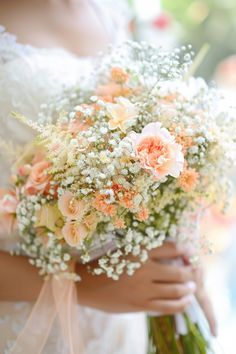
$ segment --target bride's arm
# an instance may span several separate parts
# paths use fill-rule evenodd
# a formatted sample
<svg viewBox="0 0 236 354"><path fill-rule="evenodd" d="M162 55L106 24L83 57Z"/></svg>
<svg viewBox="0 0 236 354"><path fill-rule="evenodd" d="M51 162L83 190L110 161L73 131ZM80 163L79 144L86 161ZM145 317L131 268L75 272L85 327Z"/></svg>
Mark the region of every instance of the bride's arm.
<svg viewBox="0 0 236 354"><path fill-rule="evenodd" d="M152 251L148 261L131 277L123 275L119 281L114 281L109 279L105 276L93 276L87 272L87 267L80 264L77 265L77 271L81 275L83 280L77 283L78 297L79 302L83 305L109 312L125 312L152 311L170 314L183 311L189 304L191 300L191 295L197 291L198 295L204 287L201 279L203 278L202 274L198 271L198 279L196 279L196 271L189 265L176 266L163 264L163 260L182 256L186 255L186 249L182 248L177 248L173 243L165 243L164 246L158 248ZM12 256L4 252L0 252L0 301L35 301L43 284L43 279L38 274L38 269L30 265L27 257L21 256ZM201 303L209 321L213 334L215 333L215 322L206 293L201 298ZM194 280L200 285L196 289Z"/></svg>
<svg viewBox="0 0 236 354"><path fill-rule="evenodd" d="M193 276L191 267L185 266L177 268L173 266L161 264L160 259L174 258L186 253L185 249L179 249L173 244L166 243L165 245L155 250L150 253L150 260L143 265L132 277L123 275L119 281L114 281L109 279L105 276L93 276L87 272L87 267L77 263L77 271L82 277L82 281L77 284L79 300L83 305L94 307L114 312L133 311L137 311L141 310L141 306L138 301L140 294L144 295L148 294L150 301L156 301L156 298L169 300L177 299L181 300L186 295L193 293L194 289L190 289L188 282L193 280ZM28 257L22 256L13 256L0 250L0 301L35 301L43 284L43 278L38 275L38 269L29 264ZM142 308L148 310L151 305L144 302ZM133 303L137 300L137 305L130 306L130 295ZM125 293L117 298L116 293ZM152 310L154 310L156 305L154 304ZM127 292L128 287L132 288ZM173 304L169 304L171 309Z"/></svg>
<svg viewBox="0 0 236 354"><path fill-rule="evenodd" d="M37 297L43 284L43 279L38 274L38 269L33 266L29 264L28 258L24 256L13 256L6 252L0 251L0 301L34 301Z"/></svg>

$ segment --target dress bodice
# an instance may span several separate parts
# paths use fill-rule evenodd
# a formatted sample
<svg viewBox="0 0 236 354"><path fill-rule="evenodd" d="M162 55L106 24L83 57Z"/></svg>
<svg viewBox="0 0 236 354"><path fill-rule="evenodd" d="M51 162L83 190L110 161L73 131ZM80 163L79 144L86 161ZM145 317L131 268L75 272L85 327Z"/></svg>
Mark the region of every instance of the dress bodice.
<svg viewBox="0 0 236 354"><path fill-rule="evenodd" d="M31 139L33 135L32 131L21 123L14 119L11 115L12 111L18 112L24 115L31 120L37 120L41 105L47 102L52 96L60 95L65 88L75 84L81 74L90 70L92 61L92 58L81 59L70 53L60 48L46 49L38 49L28 46L23 46L18 44L13 36L1 29L0 38L0 60L1 64L0 73L0 120L1 128L0 135L2 139L7 142L11 142L15 145L25 143ZM8 179L10 169L9 162L9 157L6 152L2 149L0 169L0 181L1 185L6 184Z"/></svg>
<svg viewBox="0 0 236 354"><path fill-rule="evenodd" d="M65 88L75 85L82 75L87 74L91 71L93 57L79 57L62 48L37 48L31 45L26 45L19 43L14 35L6 32L4 28L0 26L0 139L17 144L21 144L29 141L32 137L32 131L11 117L11 111L19 112L32 120L37 120L41 105L47 103L51 97L61 95ZM116 5L114 12L111 0L105 0L99 1L93 0L89 0L90 3L108 34L111 42L119 42L124 38L125 32L125 18L127 20L127 13L124 17L124 12L123 1L119 0L119 12ZM9 159L4 149L0 149L0 182L1 186L7 183L9 172Z"/></svg>

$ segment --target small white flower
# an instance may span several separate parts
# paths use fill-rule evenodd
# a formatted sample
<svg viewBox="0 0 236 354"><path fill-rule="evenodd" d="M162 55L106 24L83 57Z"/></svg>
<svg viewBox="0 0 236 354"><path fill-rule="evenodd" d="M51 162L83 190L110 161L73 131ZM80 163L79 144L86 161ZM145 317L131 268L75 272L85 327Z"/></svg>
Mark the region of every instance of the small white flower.
<svg viewBox="0 0 236 354"><path fill-rule="evenodd" d="M70 112L69 114L69 118L72 119L74 118L76 113L74 112Z"/></svg>
<svg viewBox="0 0 236 354"><path fill-rule="evenodd" d="M106 134L108 131L108 129L104 127L102 127L101 126L100 131L102 134Z"/></svg>

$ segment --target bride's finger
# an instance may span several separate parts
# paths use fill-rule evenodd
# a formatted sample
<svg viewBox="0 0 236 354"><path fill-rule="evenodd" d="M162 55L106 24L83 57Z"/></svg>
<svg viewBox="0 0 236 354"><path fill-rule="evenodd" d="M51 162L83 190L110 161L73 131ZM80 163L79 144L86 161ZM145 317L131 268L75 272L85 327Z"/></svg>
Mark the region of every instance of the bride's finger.
<svg viewBox="0 0 236 354"><path fill-rule="evenodd" d="M156 312L160 313L164 315L169 315L179 313L181 313L192 303L193 299L193 295L187 295L187 296L180 298L182 299L174 300L153 300L149 301L147 307L146 311Z"/></svg>
<svg viewBox="0 0 236 354"><path fill-rule="evenodd" d="M149 254L150 258L154 260L169 259L177 258L187 256L189 257L193 252L192 248L188 245L189 246L179 246L175 243L173 242L167 241L160 247L158 247L152 250Z"/></svg>
<svg viewBox="0 0 236 354"><path fill-rule="evenodd" d="M166 300L177 300L182 298L188 295L194 294L197 288L196 283L195 283L191 281L183 284L169 284L163 283L153 284L153 285L150 290L150 295L149 299L150 301L159 299Z"/></svg>
<svg viewBox="0 0 236 354"><path fill-rule="evenodd" d="M177 246L176 243L167 241L160 247L158 247L152 250L149 254L150 258L154 259L154 260L166 258L174 258L179 257L182 255L183 249Z"/></svg>
<svg viewBox="0 0 236 354"><path fill-rule="evenodd" d="M148 274L150 274L153 281L154 282L159 282L159 281L167 283L170 282L179 283L183 283L194 280L194 275L191 266L177 266L165 264L162 264L154 262L150 262L148 271L152 272Z"/></svg>

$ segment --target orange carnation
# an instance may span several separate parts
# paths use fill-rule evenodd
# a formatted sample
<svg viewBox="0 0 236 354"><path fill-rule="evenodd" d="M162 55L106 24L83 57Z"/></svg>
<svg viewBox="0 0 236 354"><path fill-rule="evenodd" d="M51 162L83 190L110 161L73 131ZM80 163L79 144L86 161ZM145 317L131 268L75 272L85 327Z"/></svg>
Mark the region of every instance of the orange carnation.
<svg viewBox="0 0 236 354"><path fill-rule="evenodd" d="M193 169L185 169L181 174L179 180L179 184L182 189L186 192L189 192L193 190L196 186L198 182L199 174Z"/></svg>
<svg viewBox="0 0 236 354"><path fill-rule="evenodd" d="M116 218L114 224L116 228L120 229L121 228L125 228L125 224L124 220L120 218Z"/></svg>
<svg viewBox="0 0 236 354"><path fill-rule="evenodd" d="M110 216L114 216L115 212L115 206L106 202L106 197L99 194L97 194L92 204L95 209L101 212L106 215Z"/></svg>
<svg viewBox="0 0 236 354"><path fill-rule="evenodd" d="M111 76L112 80L121 84L123 84L127 81L129 77L128 73L121 68L117 67L113 67L111 70Z"/></svg>
<svg viewBox="0 0 236 354"><path fill-rule="evenodd" d="M143 221L147 220L149 216L149 212L147 208L143 206L139 212L137 214L137 218L139 221Z"/></svg>

